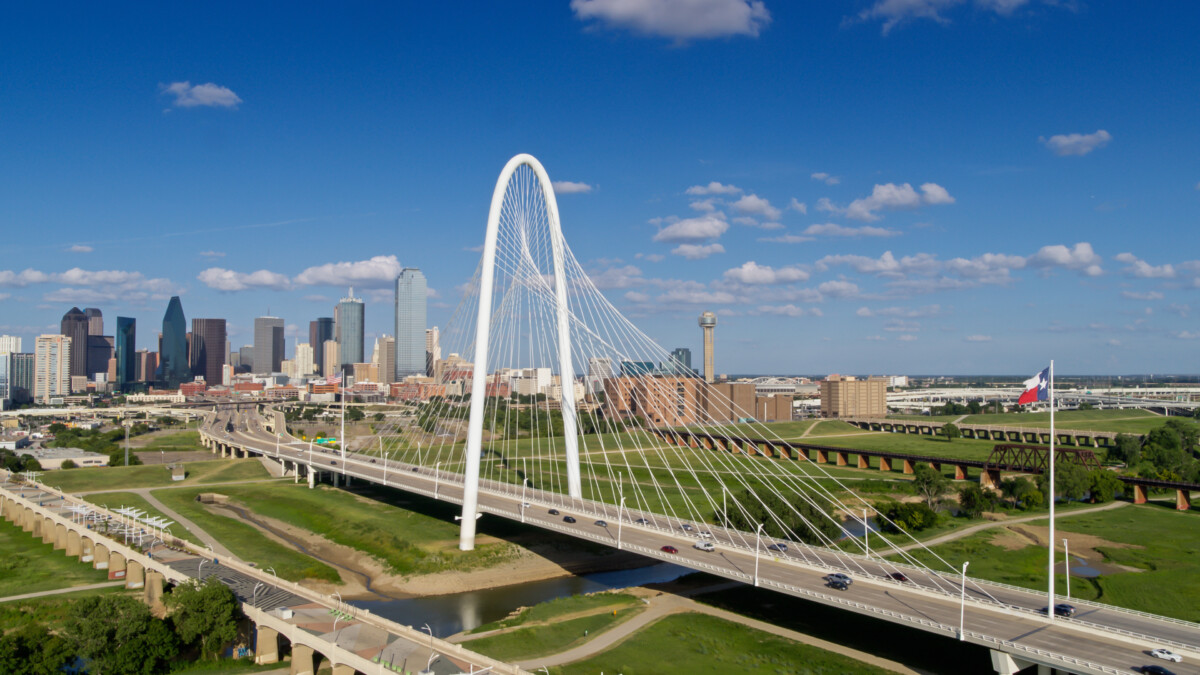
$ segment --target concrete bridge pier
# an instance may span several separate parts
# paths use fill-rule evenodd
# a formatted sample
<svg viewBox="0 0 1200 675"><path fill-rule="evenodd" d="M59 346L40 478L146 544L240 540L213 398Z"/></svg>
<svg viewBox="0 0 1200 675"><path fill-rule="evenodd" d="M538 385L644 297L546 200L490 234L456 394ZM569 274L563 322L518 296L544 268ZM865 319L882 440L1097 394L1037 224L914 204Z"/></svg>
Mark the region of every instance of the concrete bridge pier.
<svg viewBox="0 0 1200 675"><path fill-rule="evenodd" d="M1001 473L999 469L985 469L981 472L980 479L980 487L987 489L998 489L1001 481Z"/></svg>
<svg viewBox="0 0 1200 675"><path fill-rule="evenodd" d="M277 631L272 628L261 625L257 625L255 639L255 663L261 665L279 663L279 635Z"/></svg>
<svg viewBox="0 0 1200 675"><path fill-rule="evenodd" d="M315 652L313 648L306 645L293 643L292 648L292 653L290 675L315 675L316 670L314 666L314 657L320 658Z"/></svg>
<svg viewBox="0 0 1200 675"><path fill-rule="evenodd" d="M145 573L143 565L139 562L132 560L127 561L126 582L125 589L142 589L145 585Z"/></svg>
<svg viewBox="0 0 1200 675"><path fill-rule="evenodd" d="M1177 489L1176 510L1185 511L1189 510L1191 506L1190 499L1190 491L1182 489Z"/></svg>
<svg viewBox="0 0 1200 675"><path fill-rule="evenodd" d="M1037 675L1052 675L1055 669L1045 665L1022 659L1007 653L994 650L990 650L991 661L995 672L999 675L1014 675L1020 671L1036 665L1037 669Z"/></svg>
<svg viewBox="0 0 1200 675"><path fill-rule="evenodd" d="M1133 492L1133 502L1136 504L1145 504L1148 500L1148 491L1146 487L1138 484L1131 485Z"/></svg>
<svg viewBox="0 0 1200 675"><path fill-rule="evenodd" d="M161 572L151 570L146 572L144 586L144 599L146 603L153 608L160 608L163 606L162 599L164 592L165 577Z"/></svg>
<svg viewBox="0 0 1200 675"><path fill-rule="evenodd" d="M92 561L94 569L108 569L110 564L110 556L107 546L101 543L95 543L93 551L93 559Z"/></svg>
<svg viewBox="0 0 1200 675"><path fill-rule="evenodd" d="M859 454L857 458L857 468L862 469L869 469L870 465L868 456L861 454Z"/></svg>
<svg viewBox="0 0 1200 675"><path fill-rule="evenodd" d="M891 458L884 456L879 456L879 470L881 471L890 472L892 469L891 462Z"/></svg>
<svg viewBox="0 0 1200 675"><path fill-rule="evenodd" d="M848 453L844 452L835 452L836 460L836 466L847 466L849 463L848 457Z"/></svg>
<svg viewBox="0 0 1200 675"><path fill-rule="evenodd" d="M816 450L816 463L821 464L828 463L828 452L824 450Z"/></svg>
<svg viewBox="0 0 1200 675"><path fill-rule="evenodd" d="M309 489L315 488L315 484L316 472L311 469L311 466L307 474L308 485Z"/></svg>

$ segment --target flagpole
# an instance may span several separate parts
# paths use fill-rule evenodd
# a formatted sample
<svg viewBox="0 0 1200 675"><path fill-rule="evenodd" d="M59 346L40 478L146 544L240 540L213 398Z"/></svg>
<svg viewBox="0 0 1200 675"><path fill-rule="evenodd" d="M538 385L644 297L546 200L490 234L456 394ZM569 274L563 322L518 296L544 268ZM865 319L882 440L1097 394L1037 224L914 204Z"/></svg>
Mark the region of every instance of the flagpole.
<svg viewBox="0 0 1200 675"><path fill-rule="evenodd" d="M1049 475L1049 494L1050 513L1049 520L1049 566L1047 615L1052 622L1055 617L1055 540L1055 432L1054 363L1051 359L1049 369L1049 379L1048 394L1050 409Z"/></svg>

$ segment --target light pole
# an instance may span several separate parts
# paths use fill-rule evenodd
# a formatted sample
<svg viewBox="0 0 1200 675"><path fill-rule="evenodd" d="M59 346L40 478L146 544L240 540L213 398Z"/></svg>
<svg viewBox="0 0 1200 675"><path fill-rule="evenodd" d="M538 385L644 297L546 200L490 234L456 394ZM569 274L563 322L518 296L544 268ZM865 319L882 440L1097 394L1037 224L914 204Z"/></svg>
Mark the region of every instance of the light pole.
<svg viewBox="0 0 1200 675"><path fill-rule="evenodd" d="M754 582L755 587L759 587L759 564L761 544L761 535L763 528L763 523L760 523L756 531L755 563Z"/></svg>
<svg viewBox="0 0 1200 675"><path fill-rule="evenodd" d="M437 462L435 466L435 481L434 500L438 499L439 485L439 469L441 462Z"/></svg>
<svg viewBox="0 0 1200 675"><path fill-rule="evenodd" d="M965 587L966 571L970 561L964 561L962 571L962 578L960 598L960 621L959 640L963 641L965 638Z"/></svg>
<svg viewBox="0 0 1200 675"><path fill-rule="evenodd" d="M208 560L201 558L198 568L198 579L203 580L202 570L203 564Z"/></svg>
<svg viewBox="0 0 1200 675"><path fill-rule="evenodd" d="M382 436L379 437L380 452L380 456L383 463L383 483L386 488L387 485L387 465L388 461L386 456L384 454L384 450L382 440Z"/></svg>
<svg viewBox="0 0 1200 675"><path fill-rule="evenodd" d="M622 542L621 537L623 522L623 512L625 503L625 499L622 495L620 502L618 514L618 550L622 550Z"/></svg>
<svg viewBox="0 0 1200 675"><path fill-rule="evenodd" d="M863 518L864 534L863 532L864 541L865 557L869 558L870 554L869 545L869 527L867 519L867 509L864 508L863 513Z"/></svg>
<svg viewBox="0 0 1200 675"><path fill-rule="evenodd" d="M336 608L341 612L342 604L342 598L340 593L335 591L331 597L336 596L337 602Z"/></svg>
<svg viewBox="0 0 1200 675"><path fill-rule="evenodd" d="M423 627L424 630L429 633L430 639L430 655L429 659L427 663L426 671L428 671L433 659L436 655L434 651L434 647L432 631L429 625L426 623Z"/></svg>
<svg viewBox="0 0 1200 675"><path fill-rule="evenodd" d="M1064 560L1066 579L1066 599L1070 601L1070 587L1069 564L1069 557L1068 538L1063 538L1064 550Z"/></svg>

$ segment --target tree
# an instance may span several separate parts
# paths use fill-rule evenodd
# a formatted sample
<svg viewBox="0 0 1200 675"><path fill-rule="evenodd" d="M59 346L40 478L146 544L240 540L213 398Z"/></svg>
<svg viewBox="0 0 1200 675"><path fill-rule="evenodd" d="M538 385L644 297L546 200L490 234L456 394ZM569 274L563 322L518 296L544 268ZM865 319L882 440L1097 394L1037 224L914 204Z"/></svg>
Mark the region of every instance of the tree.
<svg viewBox="0 0 1200 675"><path fill-rule="evenodd" d="M842 535L841 526L833 520L830 504L818 497L792 505L779 496L772 494L760 497L746 489L736 496L730 495L731 508L727 514L717 513L717 521L727 527L754 533L762 523L766 536L778 539L790 539L794 537L800 541L811 544L823 544Z"/></svg>
<svg viewBox="0 0 1200 675"><path fill-rule="evenodd" d="M980 414L982 411L982 407L979 401L970 401L967 406L969 414Z"/></svg>
<svg viewBox="0 0 1200 675"><path fill-rule="evenodd" d="M1123 491L1124 485L1120 479L1112 472L1105 469L1097 469L1089 472L1089 486L1092 502L1101 503L1112 501L1116 494Z"/></svg>
<svg viewBox="0 0 1200 675"><path fill-rule="evenodd" d="M223 646L236 638L238 621L241 614L238 601L231 590L216 577L208 577L202 584L192 580L178 586L163 599L170 613L170 619L179 638L184 644L198 644L203 659L216 658Z"/></svg>
<svg viewBox="0 0 1200 675"><path fill-rule="evenodd" d="M972 483L963 488L959 495L960 510L968 519L975 519L981 517L984 512L994 507L995 499L991 493L982 489L979 485Z"/></svg>
<svg viewBox="0 0 1200 675"><path fill-rule="evenodd" d="M881 511L886 518L881 524L884 530L890 532L916 532L937 524L938 517L936 512L928 505L918 502L907 503L891 502Z"/></svg>
<svg viewBox="0 0 1200 675"><path fill-rule="evenodd" d="M957 438L961 438L961 431L954 423L946 423L942 428L942 433L948 441L952 441Z"/></svg>
<svg viewBox="0 0 1200 675"><path fill-rule="evenodd" d="M950 491L950 481L942 474L931 466L926 464L916 466L913 483L918 495L924 498L926 505L932 510L943 495Z"/></svg>
<svg viewBox="0 0 1200 675"><path fill-rule="evenodd" d="M77 468L78 465L71 459L66 459L61 463L60 468L63 469L72 469Z"/></svg>
<svg viewBox="0 0 1200 675"><path fill-rule="evenodd" d="M1083 498L1090 488L1091 483L1088 470L1080 464L1065 462L1058 462L1055 467L1055 498L1064 497L1069 500L1078 500ZM1037 476L1038 489L1045 495L1049 495L1049 482L1047 473L1043 473Z"/></svg>
<svg viewBox="0 0 1200 675"><path fill-rule="evenodd" d="M49 426L48 431L52 434L56 436L68 430L68 427L64 424L60 422L54 422Z"/></svg>
<svg viewBox="0 0 1200 675"><path fill-rule="evenodd" d="M0 672L27 675L58 675L74 658L69 646L62 638L50 634L46 628L39 624L27 624L0 637Z"/></svg>
<svg viewBox="0 0 1200 675"><path fill-rule="evenodd" d="M95 675L150 675L167 671L169 660L177 654L177 639L164 622L154 617L147 606L133 597L122 595L105 595L80 598L72 607L64 628L64 637L77 656L89 661L89 672Z"/></svg>
<svg viewBox="0 0 1200 675"><path fill-rule="evenodd" d="M377 422L381 422L383 421L385 417L383 413L375 413L373 416L374 421Z"/></svg>
<svg viewBox="0 0 1200 675"><path fill-rule="evenodd" d="M354 422L363 420L365 417L365 413L360 408L348 407L345 414L347 420Z"/></svg>
<svg viewBox="0 0 1200 675"><path fill-rule="evenodd" d="M1118 434L1115 440L1114 445L1109 447L1106 452L1106 459L1110 462L1124 463L1128 466L1134 466L1140 462L1142 452L1141 445L1136 437L1126 434Z"/></svg>

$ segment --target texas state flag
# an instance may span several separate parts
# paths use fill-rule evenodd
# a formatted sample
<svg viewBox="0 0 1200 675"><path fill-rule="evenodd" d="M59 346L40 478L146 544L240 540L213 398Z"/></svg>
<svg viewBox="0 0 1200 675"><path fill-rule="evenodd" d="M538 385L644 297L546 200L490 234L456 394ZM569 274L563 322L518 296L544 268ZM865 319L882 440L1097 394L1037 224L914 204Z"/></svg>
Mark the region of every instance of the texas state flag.
<svg viewBox="0 0 1200 675"><path fill-rule="evenodd" d="M1047 401L1049 398L1049 368L1047 368L1024 382L1025 389L1019 398L1017 403L1020 405L1031 403L1038 401Z"/></svg>

